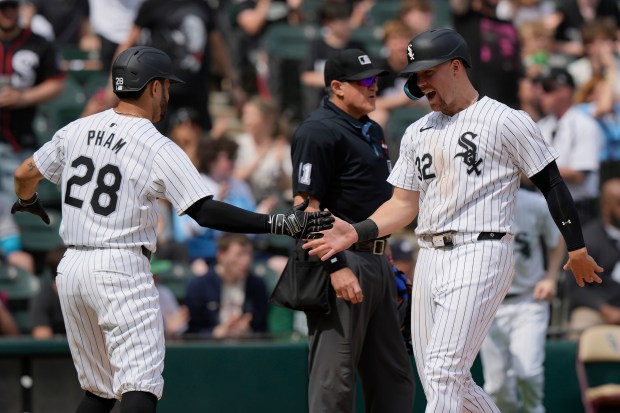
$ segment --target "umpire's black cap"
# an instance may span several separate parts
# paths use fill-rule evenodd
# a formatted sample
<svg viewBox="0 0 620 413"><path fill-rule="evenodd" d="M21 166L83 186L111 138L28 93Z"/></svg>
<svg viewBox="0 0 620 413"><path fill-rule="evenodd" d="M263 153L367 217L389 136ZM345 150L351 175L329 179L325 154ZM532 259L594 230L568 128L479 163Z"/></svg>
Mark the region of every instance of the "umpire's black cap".
<svg viewBox="0 0 620 413"><path fill-rule="evenodd" d="M367 53L359 49L344 49L334 53L326 60L324 71L324 78L325 84L328 88L333 80L344 81L353 81L365 79L374 76L382 76L388 74L387 70L376 68L373 64Z"/></svg>

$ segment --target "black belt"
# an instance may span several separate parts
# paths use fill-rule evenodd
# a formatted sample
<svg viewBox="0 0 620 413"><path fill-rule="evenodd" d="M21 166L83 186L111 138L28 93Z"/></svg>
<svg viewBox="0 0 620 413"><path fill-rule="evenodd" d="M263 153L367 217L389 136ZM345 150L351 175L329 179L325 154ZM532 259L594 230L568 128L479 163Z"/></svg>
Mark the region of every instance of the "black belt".
<svg viewBox="0 0 620 413"><path fill-rule="evenodd" d="M521 294L516 294L516 293L514 294L505 294L507 295L503 298L505 299L509 299L518 297Z"/></svg>
<svg viewBox="0 0 620 413"><path fill-rule="evenodd" d="M144 246L141 246L141 251L144 256L149 260L151 259L152 254L153 253ZM75 245L68 245L67 248L75 248Z"/></svg>
<svg viewBox="0 0 620 413"><path fill-rule="evenodd" d="M376 239L374 240L364 241L353 244L351 248L357 251L367 252L371 252L376 255L383 255L385 251L387 244L387 239Z"/></svg>
<svg viewBox="0 0 620 413"><path fill-rule="evenodd" d="M146 246L141 246L141 251L144 256L150 261L151 260L152 252L145 247Z"/></svg>
<svg viewBox="0 0 620 413"><path fill-rule="evenodd" d="M499 240L503 238L506 234L507 233L487 232L481 232L477 238L478 241L487 240Z"/></svg>

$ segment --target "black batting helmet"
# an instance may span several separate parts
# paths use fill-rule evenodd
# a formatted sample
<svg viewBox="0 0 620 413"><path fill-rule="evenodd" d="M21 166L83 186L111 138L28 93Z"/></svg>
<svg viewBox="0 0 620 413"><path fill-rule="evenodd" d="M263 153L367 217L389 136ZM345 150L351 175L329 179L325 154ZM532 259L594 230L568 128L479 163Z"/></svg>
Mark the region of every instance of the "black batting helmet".
<svg viewBox="0 0 620 413"><path fill-rule="evenodd" d="M172 62L169 56L164 52L156 48L145 46L135 46L127 49L120 53L114 62L112 67L113 89L116 94L122 94L128 92L136 92L141 90L152 80L158 78L165 78L173 82L185 83L172 73Z"/></svg>
<svg viewBox="0 0 620 413"><path fill-rule="evenodd" d="M413 38L408 45L407 52L408 65L399 73L402 75L410 75L405 87L405 92L411 99L416 100L424 96L424 95L417 85L417 77L414 72L426 70L445 62L454 59L461 59L466 67L471 68L471 59L467 45L463 37L457 32L451 29L437 29L424 32Z"/></svg>

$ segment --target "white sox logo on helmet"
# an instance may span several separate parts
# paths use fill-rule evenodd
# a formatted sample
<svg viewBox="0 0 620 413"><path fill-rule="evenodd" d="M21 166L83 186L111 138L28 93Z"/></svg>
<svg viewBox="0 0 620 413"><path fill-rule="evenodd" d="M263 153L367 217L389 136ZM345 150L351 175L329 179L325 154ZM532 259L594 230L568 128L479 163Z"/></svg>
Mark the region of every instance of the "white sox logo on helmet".
<svg viewBox="0 0 620 413"><path fill-rule="evenodd" d="M414 52L413 52L411 44L409 44L407 49L407 53L410 60L413 61L414 59Z"/></svg>

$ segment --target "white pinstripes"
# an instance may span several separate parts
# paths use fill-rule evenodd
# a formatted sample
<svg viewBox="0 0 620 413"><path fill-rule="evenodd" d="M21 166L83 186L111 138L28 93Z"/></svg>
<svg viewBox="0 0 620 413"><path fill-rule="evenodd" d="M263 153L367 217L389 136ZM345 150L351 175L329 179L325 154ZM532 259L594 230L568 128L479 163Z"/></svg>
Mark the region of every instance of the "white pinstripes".
<svg viewBox="0 0 620 413"><path fill-rule="evenodd" d="M157 198L168 198L179 215L198 200L212 194L187 156L179 147L157 131L149 120L118 115L111 109L71 123L57 132L52 139L33 155L38 168L47 179L62 186L63 207L60 234L66 245L73 245L60 263L57 282L70 348L82 387L103 398L119 398L126 391L147 391L161 398L163 387L164 334L158 296L146 257L141 252L142 246L155 251L158 217Z"/></svg>
<svg viewBox="0 0 620 413"><path fill-rule="evenodd" d="M75 121L58 131L53 138L34 154L35 163L46 178L55 183L62 183L62 197L66 197L67 181L72 177L85 175L86 168L82 166L77 168L71 167L72 161L82 156L92 159L95 167L93 179L82 185L72 185L70 196L85 201L80 209L63 202L60 233L66 245L84 245L96 247L120 247L145 245L151 252L155 250L158 215L157 198L167 198L175 207L177 213L181 213L199 199L212 194L187 156L178 146L159 133L152 123L145 119L120 116L111 109L98 114ZM121 186L117 192L118 196L117 207L110 215L104 216L93 212L90 201L94 199L104 204L107 199L105 195L100 198L93 198L93 194L98 187L97 174L107 164L118 167L122 177ZM88 140L88 134L90 130L105 133L104 141L114 134L112 146L122 139L126 144L118 152Z"/></svg>
<svg viewBox="0 0 620 413"><path fill-rule="evenodd" d="M432 112L410 126L403 136L399 158L388 180L396 187L420 192L417 234L434 234L451 231L475 238L479 232L512 233L511 229L520 174L534 175L557 157L557 153L543 139L539 129L529 116L487 97L483 97L468 108L452 116ZM422 244L414 278L412 320L415 359L428 402L426 413L499 412L492 400L472 379L470 369L501 301L510 285L514 270L512 236L506 236L503 240L473 242L442 249L429 248Z"/></svg>
<svg viewBox="0 0 620 413"><path fill-rule="evenodd" d="M515 273L515 278L509 291L510 294L521 294L532 295L536 284L543 279L546 274L543 252L545 248L553 248L558 244L561 234L552 217L545 199L541 193L522 189L518 191L516 202L516 209L514 221L514 231L518 240L515 245L516 254Z"/></svg>
<svg viewBox="0 0 620 413"><path fill-rule="evenodd" d="M544 267L543 248L557 245L560 233L552 218L544 197L539 193L520 189L517 196L514 227L516 236L515 245L515 276L509 290L509 294L516 294L520 296L507 299L500 305L488 334L483 343L480 352L485 380L484 390L491 395L503 412L544 413L543 401L545 344L550 311L548 302L534 300L533 293L536 284L547 275Z"/></svg>
<svg viewBox="0 0 620 413"><path fill-rule="evenodd" d="M138 249L117 249L69 248L59 266L57 283L72 356L82 388L104 398L120 398L123 393L129 391L147 391L161 398L163 387L162 375L164 354L163 321L159 307L159 297L151 275L148 261Z"/></svg>
<svg viewBox="0 0 620 413"><path fill-rule="evenodd" d="M422 234L443 232L449 230L468 233L488 231L497 232L509 232L514 210L514 197L519 185L519 175L522 171L530 176L538 172L557 157L555 151L544 141L536 124L523 112L514 110L485 96L477 103L451 117L438 112L432 112L410 126L404 134L399 158L388 180L394 186L420 192L420 208L417 233ZM460 137L469 132L474 133L476 138L466 135L477 146L476 159L481 159L481 175L467 173L468 167L458 155L465 150L458 144ZM436 174L436 178L418 179L419 170L415 159L423 159L426 153L433 159L426 173ZM421 127L431 127L431 129L420 132Z"/></svg>
<svg viewBox="0 0 620 413"><path fill-rule="evenodd" d="M513 247L511 241L498 241L494 240L469 243L447 249L421 248L416 266L413 289L412 328L414 352L417 367L427 399L426 413L499 412L492 401L472 379L470 369L485 337L498 307L510 285L513 274Z"/></svg>

